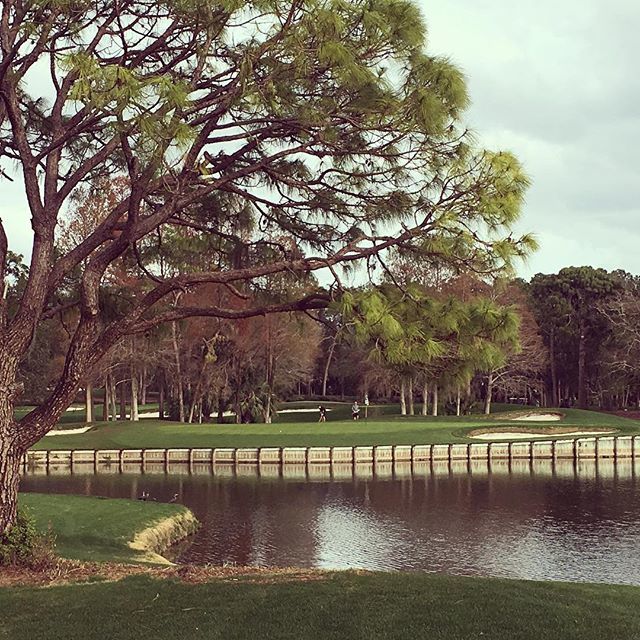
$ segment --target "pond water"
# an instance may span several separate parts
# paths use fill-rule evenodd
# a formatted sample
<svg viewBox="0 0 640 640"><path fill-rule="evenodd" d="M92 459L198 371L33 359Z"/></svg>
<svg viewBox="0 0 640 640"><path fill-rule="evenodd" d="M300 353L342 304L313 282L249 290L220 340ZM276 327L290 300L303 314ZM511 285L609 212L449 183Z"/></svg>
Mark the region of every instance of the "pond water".
<svg viewBox="0 0 640 640"><path fill-rule="evenodd" d="M399 465L395 467L293 468L173 467L165 474L163 467L143 473L118 473L118 469L59 471L48 474L29 472L23 477L21 490L134 498L146 490L159 501L167 501L177 492L178 501L190 507L203 524L202 530L175 552L177 562L386 570L419 570L465 575L482 575L534 579L640 584L640 462L542 461L489 466L485 463L440 465Z"/></svg>

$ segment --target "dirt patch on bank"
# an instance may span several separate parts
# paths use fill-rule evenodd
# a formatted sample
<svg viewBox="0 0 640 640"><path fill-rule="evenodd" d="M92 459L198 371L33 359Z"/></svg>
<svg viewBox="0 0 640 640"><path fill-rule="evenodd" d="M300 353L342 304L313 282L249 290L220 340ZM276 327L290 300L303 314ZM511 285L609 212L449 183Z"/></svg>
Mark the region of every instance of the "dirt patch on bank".
<svg viewBox="0 0 640 640"><path fill-rule="evenodd" d="M292 582L324 580L330 575L330 571L294 568L265 568L237 566L187 565L176 565L169 567L152 567L148 566L110 563L88 563L59 559L49 566L36 569L17 567L0 567L0 588L22 586L46 587L77 583L112 581L118 581L130 576L144 575L159 579L172 579L187 583L198 584L217 580L271 584L281 582Z"/></svg>
<svg viewBox="0 0 640 640"><path fill-rule="evenodd" d="M63 559L58 559L45 566L35 568L15 566L0 567L0 587L27 586L49 586L97 580L118 580L131 575L147 573L149 569L143 566L134 565L85 563Z"/></svg>

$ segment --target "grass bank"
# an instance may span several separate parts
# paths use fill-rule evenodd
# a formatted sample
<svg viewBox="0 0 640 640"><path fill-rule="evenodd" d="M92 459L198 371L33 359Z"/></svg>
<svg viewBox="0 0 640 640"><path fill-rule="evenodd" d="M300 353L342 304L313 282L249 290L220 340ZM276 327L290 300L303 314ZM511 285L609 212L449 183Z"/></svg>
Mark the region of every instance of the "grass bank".
<svg viewBox="0 0 640 640"><path fill-rule="evenodd" d="M63 637L67 640L210 638L240 639L255 638L347 640L432 638L436 640L488 639L493 640L601 640L606 637L627 640L640 637L640 588L589 584L543 583L421 574L362 574L343 572L288 580L249 576L215 580L197 584L140 575L117 582L66 585L46 588L21 587L0 589L0 638L52 640Z"/></svg>
<svg viewBox="0 0 640 640"><path fill-rule="evenodd" d="M34 448L39 449L105 449L138 448L247 447L384 445L389 444L438 444L470 442L469 432L477 428L540 426L529 423L515 422L510 418L522 412L523 408L515 413L502 412L486 416L482 415L433 417L389 415L396 407L372 408L372 418L355 422L345 418L350 406L336 403L326 403L331 410L326 423L318 423L316 414L279 414L277 423L269 424L185 424L144 418L138 423L126 422L96 423L91 430L83 434L50 436L42 439ZM564 416L561 421L550 423L553 427L600 428L613 428L620 435L640 435L640 422L609 414L575 409L555 409ZM530 408L530 412L546 413L554 410ZM551 438L563 438L560 433Z"/></svg>
<svg viewBox="0 0 640 640"><path fill-rule="evenodd" d="M88 561L139 562L163 563L167 561L158 554L176 541L187 536L195 530L196 524L195 518L187 508L180 505L117 499L107 499L80 496L21 493L18 502L33 515L40 530L51 528L56 540L56 552L65 558Z"/></svg>

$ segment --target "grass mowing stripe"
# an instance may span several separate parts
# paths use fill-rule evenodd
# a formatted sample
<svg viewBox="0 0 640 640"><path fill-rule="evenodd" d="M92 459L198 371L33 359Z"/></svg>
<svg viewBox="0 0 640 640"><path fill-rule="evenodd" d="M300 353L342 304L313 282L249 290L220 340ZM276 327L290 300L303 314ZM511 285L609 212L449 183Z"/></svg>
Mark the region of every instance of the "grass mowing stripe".
<svg viewBox="0 0 640 640"><path fill-rule="evenodd" d="M220 580L198 585L135 576L120 582L35 589L26 587L0 591L0 637L44 640L57 638L91 640L100 638L148 640L197 637L235 639L256 638L350 640L424 638L443 640L481 639L508 640L600 640L605 637L626 640L640 637L640 588L619 586L529 582L419 574L358 574L342 571L320 580L264 584L241 580L234 582Z"/></svg>
<svg viewBox="0 0 640 640"><path fill-rule="evenodd" d="M33 448L40 449L89 449L234 447L327 446L342 446L404 444L440 444L469 442L468 432L478 427L540 427L540 424L513 422L500 413L489 416L435 417L405 417L385 415L358 421L335 419L346 410L342 407L325 423L317 423L314 415L289 421L294 414L286 414L288 420L271 424L187 424L149 419L133 422L97 423L94 429L82 434L45 437ZM616 428L619 435L640 435L640 422L608 414L572 409L564 409L565 419L549 425L581 428L590 427Z"/></svg>

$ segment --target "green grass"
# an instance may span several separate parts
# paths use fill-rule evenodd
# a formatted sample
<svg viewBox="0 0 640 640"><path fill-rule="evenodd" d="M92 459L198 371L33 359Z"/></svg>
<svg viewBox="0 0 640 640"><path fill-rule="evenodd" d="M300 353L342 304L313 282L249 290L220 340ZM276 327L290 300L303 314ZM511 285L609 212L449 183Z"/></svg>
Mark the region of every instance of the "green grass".
<svg viewBox="0 0 640 640"><path fill-rule="evenodd" d="M133 500L113 499L65 495L51 495L28 493L20 493L19 504L27 508L34 517L38 528L43 531L51 527L56 540L56 553L67 558L88 561L136 562L143 559L143 554L128 547L127 543L133 539L137 533L164 519L186 511L185 506Z"/></svg>
<svg viewBox="0 0 640 640"><path fill-rule="evenodd" d="M487 416L402 417L395 414L398 408L391 405L371 407L370 419L355 422L347 418L350 404L326 403L331 410L326 423L318 424L316 414L280 414L276 423L270 425L260 424L183 424L145 418L137 423L125 422L97 423L91 431L82 434L45 437L33 448L40 449L84 449L225 447L338 446L400 444L433 444L469 442L468 432L475 428L498 426L540 427L539 423L515 423L508 419L508 413L502 412ZM564 420L548 424L555 426L616 428L621 435L640 434L640 422L609 414L573 409L562 409Z"/></svg>
<svg viewBox="0 0 640 640"><path fill-rule="evenodd" d="M0 590L0 639L76 640L111 639L159 640L180 638L239 639L257 638L327 640L411 639L454 640L602 640L606 638L629 640L640 637L640 588L604 585L529 582L421 574L359 574L345 572L329 574L324 580L254 583L244 579L193 584L135 576L120 582L69 585L38 589L25 587Z"/></svg>

